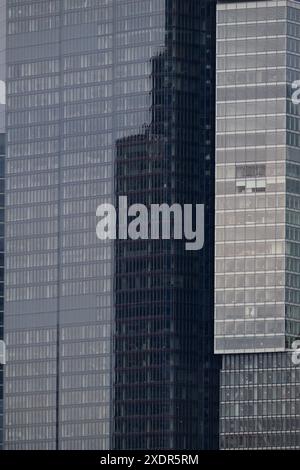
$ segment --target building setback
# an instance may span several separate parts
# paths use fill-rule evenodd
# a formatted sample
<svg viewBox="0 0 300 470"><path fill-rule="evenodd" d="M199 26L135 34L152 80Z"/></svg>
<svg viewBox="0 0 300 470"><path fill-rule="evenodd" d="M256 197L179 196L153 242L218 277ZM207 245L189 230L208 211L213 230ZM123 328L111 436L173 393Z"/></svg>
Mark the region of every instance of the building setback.
<svg viewBox="0 0 300 470"><path fill-rule="evenodd" d="M5 445L7 449L136 449L217 448L218 442L219 357L213 355L214 173L215 108L215 1L191 0L62 0L14 2L8 1L7 41L7 217L5 330L8 353L5 378ZM115 201L117 195L127 195L131 202L148 204L152 202L205 204L205 245L200 252L185 252L184 241L99 241L96 237L96 207L102 203Z"/></svg>
<svg viewBox="0 0 300 470"><path fill-rule="evenodd" d="M215 352L223 355L221 375L220 432L220 448L241 449L300 448L300 367L292 361L292 345L300 336L300 230L299 226L300 194L299 186L300 164L299 105L292 103L292 82L300 78L300 4L293 1L282 0L262 2L220 2L217 7L217 104L216 137L216 211L215 310Z"/></svg>

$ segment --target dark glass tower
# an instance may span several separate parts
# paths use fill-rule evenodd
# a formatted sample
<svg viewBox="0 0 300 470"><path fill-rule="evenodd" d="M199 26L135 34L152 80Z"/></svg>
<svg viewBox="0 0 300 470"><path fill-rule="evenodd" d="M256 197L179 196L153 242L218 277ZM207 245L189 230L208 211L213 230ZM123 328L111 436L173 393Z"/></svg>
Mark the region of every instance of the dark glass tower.
<svg viewBox="0 0 300 470"><path fill-rule="evenodd" d="M218 359L213 356L214 172L215 44L215 2L191 0L55 0L47 2L25 1L20 4L13 0L8 2L7 62L8 78L8 165L6 318L5 322L9 359L6 369L6 448L11 449L60 449L215 448L218 444ZM128 195L128 203L176 203L205 204L205 245L200 252L187 252L180 241L139 241L118 240L114 243L96 240L96 207L103 202L116 202L119 195Z"/></svg>
<svg viewBox="0 0 300 470"><path fill-rule="evenodd" d="M4 173L5 165L4 167L5 159L5 134L0 132L0 340L3 341L4 339L4 181L5 183ZM3 446L3 416L4 394L4 364L0 363L0 450Z"/></svg>

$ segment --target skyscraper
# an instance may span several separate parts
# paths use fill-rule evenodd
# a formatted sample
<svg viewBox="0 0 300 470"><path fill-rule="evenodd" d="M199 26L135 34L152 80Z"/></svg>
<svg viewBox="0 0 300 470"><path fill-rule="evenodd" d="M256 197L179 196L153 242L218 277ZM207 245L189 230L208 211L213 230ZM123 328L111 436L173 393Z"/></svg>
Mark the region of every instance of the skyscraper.
<svg viewBox="0 0 300 470"><path fill-rule="evenodd" d="M5 380L5 444L7 449L214 448L218 446L218 390L219 358L213 356L214 157L215 61L215 2L207 0L80 0L21 1L9 0L7 4L7 211L5 332L8 352ZM96 207L103 202L115 203L117 195L127 195L131 202L205 204L205 245L200 252L186 252L180 241L99 241L96 237Z"/></svg>
<svg viewBox="0 0 300 470"><path fill-rule="evenodd" d="M297 2L285 0L264 2L220 2L217 7L217 82L216 167L216 244L215 351L223 356L221 376L220 445L224 449L273 448L300 448L300 366L294 363L291 350L295 340L300 339L299 254L299 210L300 206L299 189L300 162L299 155L300 107L292 102L292 83L300 78L300 6Z"/></svg>
<svg viewBox="0 0 300 470"><path fill-rule="evenodd" d="M4 187L5 165L5 83L5 32L6 28L5 9L5 2L0 0L0 341L4 341L4 261ZM4 373L2 361L0 361L0 449L3 449L3 397L4 393L3 386L3 377Z"/></svg>

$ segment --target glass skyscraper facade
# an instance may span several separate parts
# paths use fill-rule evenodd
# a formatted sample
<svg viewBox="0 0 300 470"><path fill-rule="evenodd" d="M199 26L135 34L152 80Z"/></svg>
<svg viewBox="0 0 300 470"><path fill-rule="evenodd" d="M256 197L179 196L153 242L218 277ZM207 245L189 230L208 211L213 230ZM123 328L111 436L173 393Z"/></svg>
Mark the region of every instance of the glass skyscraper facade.
<svg viewBox="0 0 300 470"><path fill-rule="evenodd" d="M5 0L0 0L0 340L4 341L4 218L4 200L5 178L5 35L6 27L5 4ZM4 378L4 365L0 363L0 449L3 449L3 431L4 419L3 415L4 397L4 386L3 382Z"/></svg>
<svg viewBox="0 0 300 470"><path fill-rule="evenodd" d="M213 325L215 82L215 2L206 0L75 0L23 1L7 0L7 115L5 333L8 360L5 370L5 449L61 449L216 448L218 444L219 358L213 356ZM129 203L176 203L205 204L205 242L202 251L186 252L180 241L99 241L96 237L96 207L102 203L116 203L118 195L127 195Z"/></svg>
<svg viewBox="0 0 300 470"><path fill-rule="evenodd" d="M215 351L223 356L221 376L220 442L221 448L300 448L300 368L292 360L291 349L294 341L300 338L299 255L299 171L300 157L299 125L300 107L292 102L292 83L300 77L300 4L292 1L281 0L254 2L220 2L217 7L217 65L216 176Z"/></svg>
<svg viewBox="0 0 300 470"><path fill-rule="evenodd" d="M299 394L300 382L299 365L293 364L291 352L276 353L240 354L224 355L221 374L220 423L220 449L261 449L265 450L274 449L300 449L300 427L299 420L300 398Z"/></svg>

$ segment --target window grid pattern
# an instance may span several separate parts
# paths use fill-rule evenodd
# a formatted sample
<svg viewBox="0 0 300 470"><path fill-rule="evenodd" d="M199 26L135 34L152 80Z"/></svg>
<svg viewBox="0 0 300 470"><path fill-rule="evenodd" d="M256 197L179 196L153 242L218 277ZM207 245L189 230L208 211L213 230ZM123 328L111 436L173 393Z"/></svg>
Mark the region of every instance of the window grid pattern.
<svg viewBox="0 0 300 470"><path fill-rule="evenodd" d="M260 354L230 355L224 355L221 376L220 405L220 448L236 450L251 449L300 449L300 368L292 363L291 353L258 353Z"/></svg>
<svg viewBox="0 0 300 470"><path fill-rule="evenodd" d="M5 186L5 135L5 98L2 94L5 89L2 84L1 88L0 111L0 340L4 340L4 235L5 231L4 226L5 216L5 212L4 208L5 204L4 196ZM0 81L5 83L5 52L6 18L5 2L4 0L0 0ZM4 411L4 369L3 365L0 365L0 450L3 449L4 435L4 419L3 415Z"/></svg>
<svg viewBox="0 0 300 470"><path fill-rule="evenodd" d="M225 449L298 449L300 445L300 424L299 366L293 363L291 349L293 341L299 338L299 247L298 219L299 215L298 187L299 183L299 108L292 103L292 83L299 76L299 41L296 37L300 18L300 9L298 3L285 1L230 3L218 6L219 33L232 35L232 25L237 33L235 40L229 38L230 46L221 46L224 50L218 58L222 76L234 71L238 83L233 84L229 102L217 104L221 128L230 138L221 136L221 148L217 150L217 182L222 196L233 200L217 203L216 238L224 250L216 261L216 350L223 353L221 376L220 415L220 448ZM246 70L257 77L254 81L258 89L265 81L264 91L253 94L251 82L244 90L246 98L244 103L240 94L239 70ZM249 244L242 256L238 246L241 235ZM247 39L247 49L243 42L248 33L256 39L256 45ZM228 262L227 257L232 239L235 246ZM227 296L226 291L234 286L235 294ZM255 285L254 296L247 293ZM263 41L265 45L264 53L260 48ZM252 231L254 237L244 237ZM229 118L222 124L225 113ZM276 246L275 250L271 247L274 239ZM245 277L242 269L242 265L246 267ZM241 287L244 292L241 296L238 292ZM260 242L266 243L261 250Z"/></svg>
<svg viewBox="0 0 300 470"><path fill-rule="evenodd" d="M115 362L114 420L113 445L119 449L142 449L149 448L178 449L217 448L218 394L217 390L219 359L212 356L213 324L212 320L213 266L213 188L214 102L214 29L215 15L213 2L184 1L165 2L165 33L161 48L149 59L150 88L148 117L140 131L118 139L116 146L116 195L128 195L128 205L133 203L150 204L196 203L203 201L206 206L206 241L202 252L193 254L186 252L183 243L172 241L143 241L117 240L115 248L116 284L116 316L114 340Z"/></svg>
<svg viewBox="0 0 300 470"><path fill-rule="evenodd" d="M8 137L7 176L7 224L6 335L10 361L6 369L6 449L91 449L124 448L217 447L218 358L213 359L213 257L214 165L215 49L214 45L215 23L214 1L142 0L77 0L23 1L9 0L8 5L7 109ZM120 266L123 247L100 242L95 235L95 214L98 204L115 200L115 172L126 153L136 153L140 138L140 152L150 165L153 136L158 136L155 158L160 166L152 169L146 180L159 189L166 202L206 203L206 249L188 260L180 245L175 258L172 245L158 248L159 276L150 282L162 281L162 285L144 290L143 249L137 246L140 264L131 270L129 257L124 257L126 276ZM144 345L144 327L150 329L148 351L137 355L131 350ZM138 200L145 201L145 191L140 189L145 180L140 174L135 179ZM149 367L148 383L144 384L145 356ZM144 429L145 414L154 416ZM133 277L138 278L136 288L130 288ZM152 250L149 257L153 267L156 259ZM130 192L130 188L119 186L120 191ZM142 395L148 386L149 400ZM131 389L127 384L130 379L135 381Z"/></svg>
<svg viewBox="0 0 300 470"><path fill-rule="evenodd" d="M215 329L215 351L219 353L273 351L283 350L285 346L285 270L286 230L285 226L286 210L286 100L286 10L285 2L271 2L266 4L232 3L218 5L217 48L217 121L216 192Z"/></svg>

